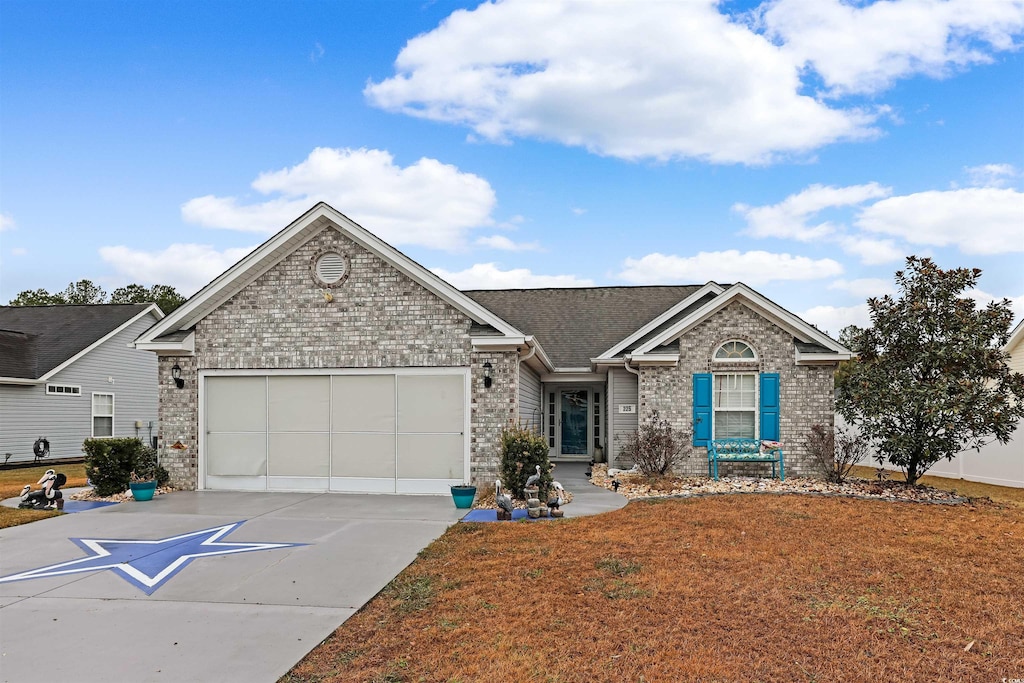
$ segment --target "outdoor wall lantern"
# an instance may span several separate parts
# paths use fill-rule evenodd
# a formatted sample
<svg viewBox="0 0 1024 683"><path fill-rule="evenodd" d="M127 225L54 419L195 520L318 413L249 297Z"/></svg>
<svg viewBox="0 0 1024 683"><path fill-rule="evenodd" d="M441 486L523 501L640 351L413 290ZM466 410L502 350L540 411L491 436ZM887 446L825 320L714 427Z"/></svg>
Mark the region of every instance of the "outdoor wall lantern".
<svg viewBox="0 0 1024 683"><path fill-rule="evenodd" d="M181 377L181 367L176 363L171 369L171 374L177 388L181 390L184 386L185 382Z"/></svg>
<svg viewBox="0 0 1024 683"><path fill-rule="evenodd" d="M490 388L492 384L492 377L491 373L493 365L489 362L485 362L482 367L483 367L483 379L485 388Z"/></svg>

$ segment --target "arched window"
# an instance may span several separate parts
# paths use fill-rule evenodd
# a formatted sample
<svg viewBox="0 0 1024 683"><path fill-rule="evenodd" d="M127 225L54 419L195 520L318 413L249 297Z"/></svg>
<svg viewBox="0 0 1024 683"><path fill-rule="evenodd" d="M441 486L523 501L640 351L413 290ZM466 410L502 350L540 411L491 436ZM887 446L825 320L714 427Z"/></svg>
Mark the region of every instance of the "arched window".
<svg viewBox="0 0 1024 683"><path fill-rule="evenodd" d="M724 361L725 360L733 361L756 360L756 355L752 348L744 342L735 340L731 340L724 343L717 349L714 355L714 360Z"/></svg>

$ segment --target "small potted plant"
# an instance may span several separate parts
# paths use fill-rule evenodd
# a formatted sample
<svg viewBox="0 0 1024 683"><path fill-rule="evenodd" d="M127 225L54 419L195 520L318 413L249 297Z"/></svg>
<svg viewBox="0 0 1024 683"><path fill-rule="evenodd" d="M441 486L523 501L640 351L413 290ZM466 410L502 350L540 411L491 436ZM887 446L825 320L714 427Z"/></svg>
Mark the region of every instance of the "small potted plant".
<svg viewBox="0 0 1024 683"><path fill-rule="evenodd" d="M152 500L157 486L157 474L155 464L148 461L137 463L135 470L134 468L130 475L129 487L135 500L140 501L147 501Z"/></svg>
<svg viewBox="0 0 1024 683"><path fill-rule="evenodd" d="M467 509L471 507L477 491L476 487L467 483L461 483L463 484L451 485L451 494L456 508L461 509Z"/></svg>

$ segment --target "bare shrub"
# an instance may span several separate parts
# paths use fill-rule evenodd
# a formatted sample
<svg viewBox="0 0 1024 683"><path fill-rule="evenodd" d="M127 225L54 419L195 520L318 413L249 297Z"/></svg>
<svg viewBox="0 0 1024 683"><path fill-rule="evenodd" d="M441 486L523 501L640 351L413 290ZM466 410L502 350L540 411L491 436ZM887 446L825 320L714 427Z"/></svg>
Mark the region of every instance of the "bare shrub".
<svg viewBox="0 0 1024 683"><path fill-rule="evenodd" d="M814 424L805 440L804 444L829 481L842 484L849 475L853 467L868 454L868 441L859 435L841 427L829 427L819 424Z"/></svg>
<svg viewBox="0 0 1024 683"><path fill-rule="evenodd" d="M680 455L688 435L680 430L674 429L667 419L659 419L658 411L653 411L649 420L639 426L639 429L628 436L621 452L624 457L632 459L641 473L648 476L662 476L671 471Z"/></svg>

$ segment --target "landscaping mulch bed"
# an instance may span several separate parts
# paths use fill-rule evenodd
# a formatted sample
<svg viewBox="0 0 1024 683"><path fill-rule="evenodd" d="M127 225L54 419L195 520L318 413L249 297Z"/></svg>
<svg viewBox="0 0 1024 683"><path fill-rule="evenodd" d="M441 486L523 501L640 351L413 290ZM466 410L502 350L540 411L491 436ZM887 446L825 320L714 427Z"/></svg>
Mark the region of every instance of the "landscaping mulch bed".
<svg viewBox="0 0 1024 683"><path fill-rule="evenodd" d="M841 485L818 479L802 478L787 478L784 482L777 479L746 477L721 477L718 481L705 477L673 477L651 478L629 471L616 473L609 477L607 464L593 465L591 483L615 491L614 482L619 482L617 492L631 499L670 496L691 496L733 493L789 493L857 497L857 498L959 504L969 500L953 492L927 486L909 486L904 481L850 478Z"/></svg>
<svg viewBox="0 0 1024 683"><path fill-rule="evenodd" d="M68 497L72 500L88 501L127 502L135 500L130 490L109 496L104 497L97 495L94 489L89 489L77 492ZM166 487L159 487L155 489L154 496L169 493L177 490L167 485Z"/></svg>
<svg viewBox="0 0 1024 683"><path fill-rule="evenodd" d="M1024 676L1024 510L993 505L920 505L834 497L754 494L636 500L617 512L544 524L458 524L420 554L416 562L286 675L281 681L435 681L534 680L558 683L606 681L993 681Z"/></svg>

